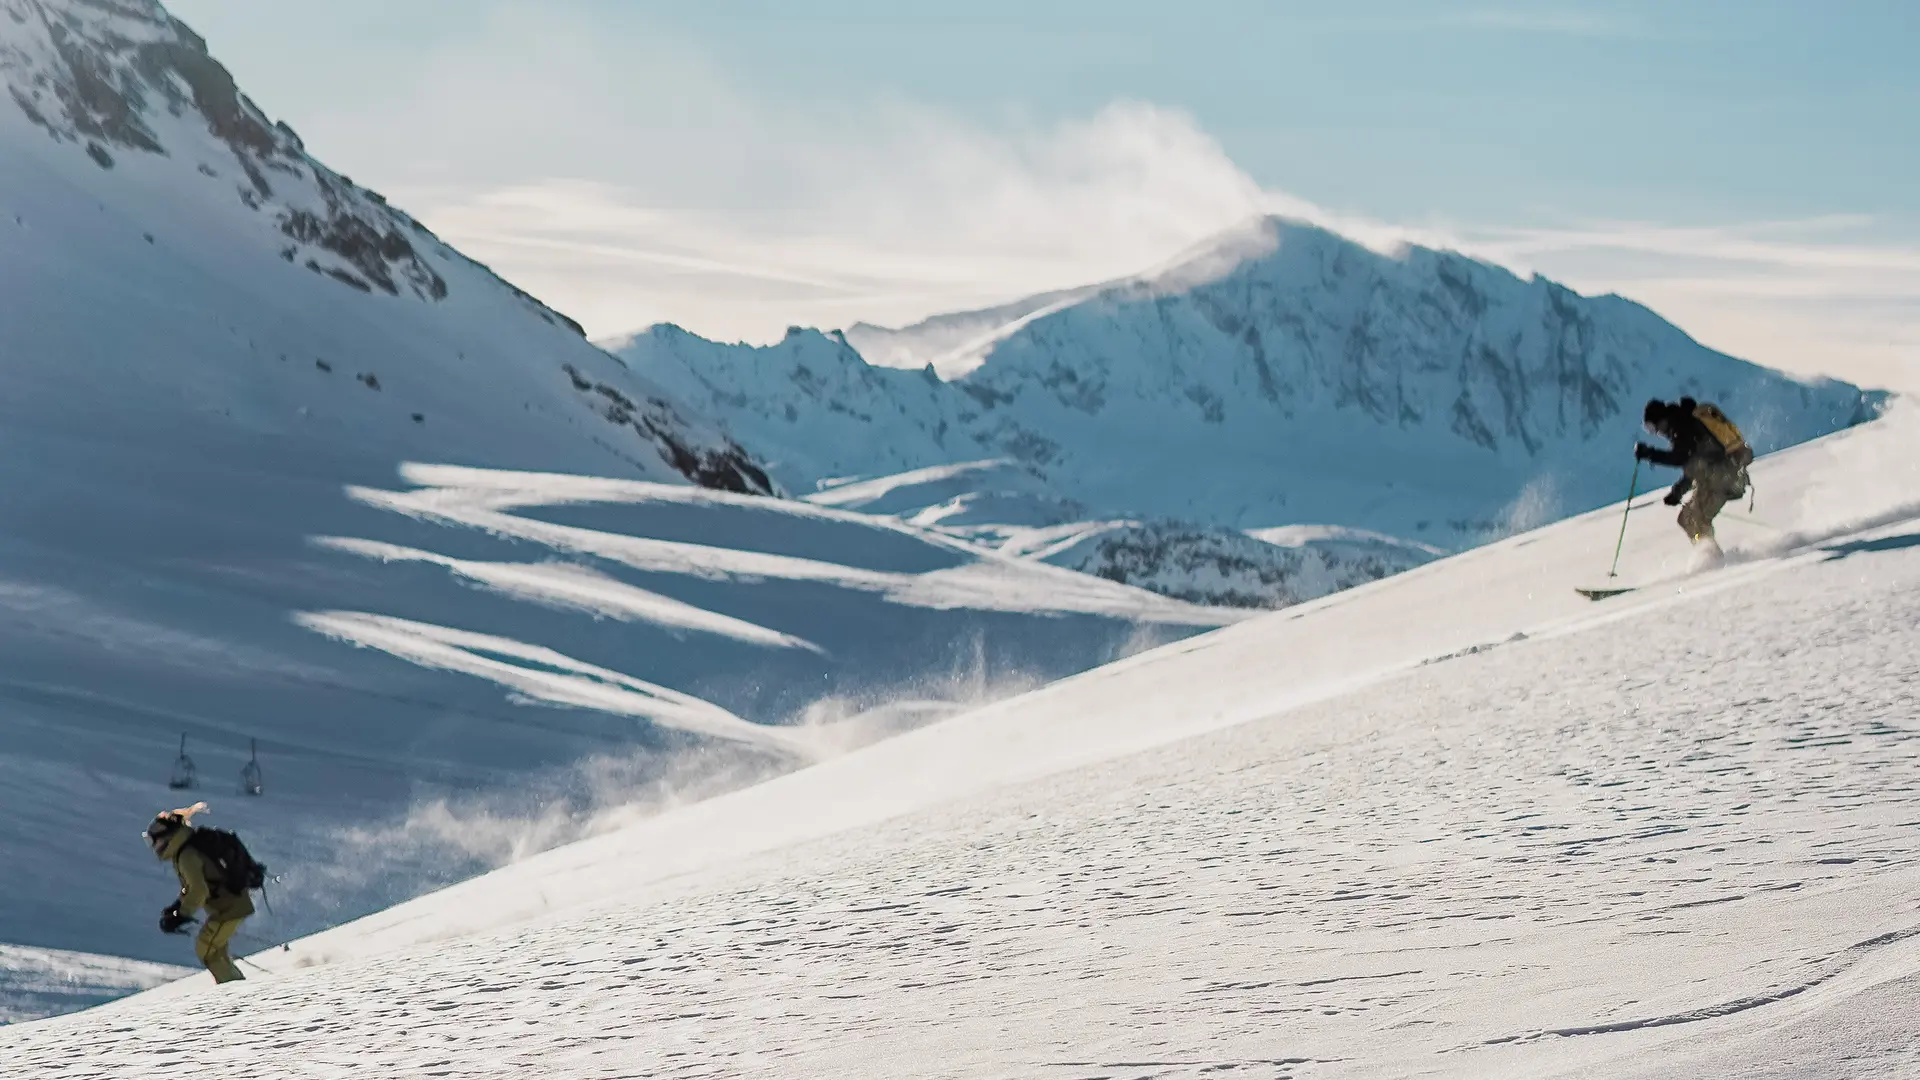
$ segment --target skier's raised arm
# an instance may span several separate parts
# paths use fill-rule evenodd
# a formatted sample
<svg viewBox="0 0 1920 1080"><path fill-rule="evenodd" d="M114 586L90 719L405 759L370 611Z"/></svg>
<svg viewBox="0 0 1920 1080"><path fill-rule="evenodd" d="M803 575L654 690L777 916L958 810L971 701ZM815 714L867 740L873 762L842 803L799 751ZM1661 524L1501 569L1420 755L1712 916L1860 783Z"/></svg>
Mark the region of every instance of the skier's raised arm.
<svg viewBox="0 0 1920 1080"><path fill-rule="evenodd" d="M1662 450L1645 443L1636 443L1635 457L1640 460L1663 466L1678 468L1684 466L1692 455L1690 446L1685 452L1677 446L1671 449Z"/></svg>

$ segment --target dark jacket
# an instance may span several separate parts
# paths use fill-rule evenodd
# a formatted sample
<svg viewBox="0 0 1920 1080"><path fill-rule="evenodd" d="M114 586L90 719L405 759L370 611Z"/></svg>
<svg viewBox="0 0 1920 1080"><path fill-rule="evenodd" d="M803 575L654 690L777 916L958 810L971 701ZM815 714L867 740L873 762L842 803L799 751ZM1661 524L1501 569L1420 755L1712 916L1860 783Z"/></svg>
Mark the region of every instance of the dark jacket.
<svg viewBox="0 0 1920 1080"><path fill-rule="evenodd" d="M1669 440L1672 448L1665 450L1649 447L1642 459L1655 464L1683 469L1697 458L1703 463L1726 457L1724 447L1700 420L1689 413L1669 418L1659 433Z"/></svg>
<svg viewBox="0 0 1920 1080"><path fill-rule="evenodd" d="M1670 504L1678 503L1693 485L1697 476L1704 473L1707 468L1729 460L1724 446L1694 414L1696 403L1690 398L1683 398L1680 402L1668 405L1647 419L1649 428L1670 441L1670 448L1664 450L1638 443L1636 457L1654 464L1683 469L1683 475L1670 491L1665 501ZM1651 405L1648 413L1656 412Z"/></svg>

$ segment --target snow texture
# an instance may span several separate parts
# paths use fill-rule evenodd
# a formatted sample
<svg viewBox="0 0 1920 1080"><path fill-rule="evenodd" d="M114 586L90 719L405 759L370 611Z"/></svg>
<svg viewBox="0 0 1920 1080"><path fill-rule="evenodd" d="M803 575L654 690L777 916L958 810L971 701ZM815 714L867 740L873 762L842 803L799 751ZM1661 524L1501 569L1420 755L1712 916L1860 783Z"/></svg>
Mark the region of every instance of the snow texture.
<svg viewBox="0 0 1920 1080"><path fill-rule="evenodd" d="M190 975L191 968L62 951L0 945L0 1024L75 1011Z"/></svg>
<svg viewBox="0 0 1920 1080"><path fill-rule="evenodd" d="M564 318L454 251L379 197L329 170L240 93L196 36L149 0L0 0L0 771L1 855L10 867L86 866L82 888L23 871L0 879L0 938L18 946L187 962L180 942L153 929L174 885L135 836L155 811L205 796L284 878L261 934L302 935L610 824L619 814L722 790L1237 617L984 550L910 524L758 495L774 485L720 429L590 343ZM183 736L198 779L191 792L165 786ZM236 793L256 742L266 795Z"/></svg>
<svg viewBox="0 0 1920 1080"><path fill-rule="evenodd" d="M613 359L566 322L307 154L152 0L0 0L0 717L0 856L0 1008L11 1018L63 1011L171 978L189 949L153 926L174 882L134 835L153 811L205 796L281 878L240 941L255 979L215 991L202 972L95 1010L0 1031L0 1076L176 1075L185 1063L225 1076L1032 1075L1854 1076L1918 1071L1913 637L1920 614L1920 422L1904 411L1757 464L1761 510L1723 516L1724 561L1698 571L1654 495L1627 528L1624 596L1590 605L1572 587L1604 583L1617 509L1525 531L1611 497L1639 399L1688 391L1725 404L1764 451L1855 423L1877 402L1840 383L1800 384L1709 352L1624 300L1584 298L1442 252L1378 255L1297 224L1264 221L1161 275L887 338L900 358L937 339L949 373L873 369L842 339L804 332L757 352L656 328ZM1257 620L1101 579L1102 569L1196 597L1344 584L1321 548L1410 563L1505 535L1510 538ZM198 787L164 785L183 733ZM235 793L256 740L267 794Z"/></svg>
<svg viewBox="0 0 1920 1080"><path fill-rule="evenodd" d="M602 815L766 777L908 726L1238 618L1061 569L985 552L902 523L793 502L647 482L413 465L398 488L308 486L289 499L278 473L211 474L123 476L103 492L152 513L140 535L102 538L89 527L110 510L83 500L0 538L0 678L0 806L22 827L5 849L25 861L87 859L91 885L48 912L39 879L15 876L0 886L0 928L20 943L160 959L176 950L151 929L169 879L132 836L151 813L191 797L163 786L183 732L219 824L267 837L260 857L288 874L271 934L303 933L606 824ZM268 779L265 799L230 796L256 739ZM223 510L208 522L173 508ZM47 479L15 472L24 492Z"/></svg>
<svg viewBox="0 0 1920 1080"><path fill-rule="evenodd" d="M1651 498L1628 519L1624 577L1639 590L1595 605L1571 588L1603 578L1621 508L1594 513L1096 670L755 786L552 852L267 954L248 984L215 989L203 974L84 1014L11 1028L0 1039L0 1067L9 1077L134 1075L160 1070L181 1043L221 1075L890 1076L1646 1077L1900 1077L1920 1068L1920 941L1915 637L1920 607L1920 415L1899 407L1889 418L1760 462L1770 525L1729 519L1722 568L1689 576L1680 531Z"/></svg>

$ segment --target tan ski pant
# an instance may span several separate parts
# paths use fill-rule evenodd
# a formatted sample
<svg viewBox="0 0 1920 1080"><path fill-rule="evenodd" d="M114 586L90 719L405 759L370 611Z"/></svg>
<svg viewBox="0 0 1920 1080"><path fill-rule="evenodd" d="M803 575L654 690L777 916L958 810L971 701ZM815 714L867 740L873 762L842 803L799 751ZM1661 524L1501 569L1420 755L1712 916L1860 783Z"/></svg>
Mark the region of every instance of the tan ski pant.
<svg viewBox="0 0 1920 1080"><path fill-rule="evenodd" d="M207 919L195 940L195 954L212 974L217 983L244 980L244 976L232 959L229 950L231 940L244 921L244 917L229 920Z"/></svg>
<svg viewBox="0 0 1920 1080"><path fill-rule="evenodd" d="M1737 482L1738 473L1723 465L1714 465L1688 471L1694 482L1678 514L1678 522L1690 540L1695 542L1715 537L1714 520L1731 497L1731 493Z"/></svg>

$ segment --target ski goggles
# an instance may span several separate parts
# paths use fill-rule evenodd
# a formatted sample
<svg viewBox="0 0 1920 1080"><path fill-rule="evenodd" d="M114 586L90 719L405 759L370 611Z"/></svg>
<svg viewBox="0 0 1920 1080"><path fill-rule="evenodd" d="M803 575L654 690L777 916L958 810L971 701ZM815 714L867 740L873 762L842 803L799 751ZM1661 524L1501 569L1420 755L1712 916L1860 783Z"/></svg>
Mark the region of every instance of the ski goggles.
<svg viewBox="0 0 1920 1080"><path fill-rule="evenodd" d="M157 855L163 854L170 837L181 827L181 823L168 821L164 819L155 819L142 834L143 838Z"/></svg>

